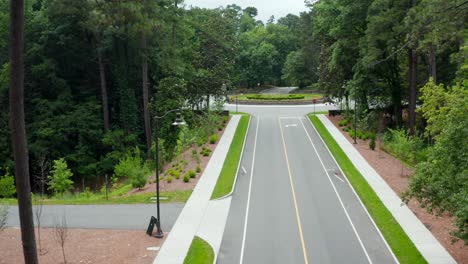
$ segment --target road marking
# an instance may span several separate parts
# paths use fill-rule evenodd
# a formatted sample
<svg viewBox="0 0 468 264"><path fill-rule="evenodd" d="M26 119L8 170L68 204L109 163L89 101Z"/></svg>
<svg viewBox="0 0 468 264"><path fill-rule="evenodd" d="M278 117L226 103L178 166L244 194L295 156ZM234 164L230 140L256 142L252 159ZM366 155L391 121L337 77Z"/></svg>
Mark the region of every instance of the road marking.
<svg viewBox="0 0 468 264"><path fill-rule="evenodd" d="M331 184L334 191L337 196L340 203L351 226L357 238L359 243L363 250L365 255L366 255L368 261L372 264L372 261L356 229L347 211L337 190L332 180L327 172L326 168L308 132L306 129L302 119L299 121L301 121L303 128L321 164L326 173L327 176Z"/></svg>
<svg viewBox="0 0 468 264"><path fill-rule="evenodd" d="M377 232L386 246L388 250L391 254L395 262L395 263L400 264L399 260L396 257L393 251L390 247L388 243L383 235L377 225L359 196L349 181L347 177L344 177L349 187L353 193L370 220L374 227ZM308 119L310 125L320 139L322 143L326 148L329 154L337 165L338 165L340 171L341 171L342 175L345 175L341 167L339 167L338 163L325 142L315 127L310 119Z"/></svg>
<svg viewBox="0 0 468 264"><path fill-rule="evenodd" d="M305 264L308 264L308 258L305 243L303 234L301 221L298 207L297 202L294 186L294 182L292 176L287 150L284 138L283 130L281 125L281 121L279 118L278 120L280 127L281 134L283 146L283 148L286 160L290 184L293 196L293 200L295 208L296 216L300 237L302 248Z"/></svg>
<svg viewBox="0 0 468 264"><path fill-rule="evenodd" d="M329 173L331 173L329 172L333 173L334 176L339 180L344 183L345 181L340 177L339 176L340 173L334 169L330 169L326 171Z"/></svg>
<svg viewBox="0 0 468 264"><path fill-rule="evenodd" d="M256 129L254 145L252 162L250 179L248 193L245 216L244 225L243 235L241 248L240 259L240 264L244 263L243 262L244 250L245 245L246 235L248 220L250 201L251 196L252 182L254 169L255 161L255 157L257 142L258 131L260 119L260 117L258 117Z"/></svg>
<svg viewBox="0 0 468 264"><path fill-rule="evenodd" d="M247 173L246 169L242 166L243 174L246 174Z"/></svg>
<svg viewBox="0 0 468 264"><path fill-rule="evenodd" d="M286 128L291 127L297 127L297 124L289 124L285 125Z"/></svg>

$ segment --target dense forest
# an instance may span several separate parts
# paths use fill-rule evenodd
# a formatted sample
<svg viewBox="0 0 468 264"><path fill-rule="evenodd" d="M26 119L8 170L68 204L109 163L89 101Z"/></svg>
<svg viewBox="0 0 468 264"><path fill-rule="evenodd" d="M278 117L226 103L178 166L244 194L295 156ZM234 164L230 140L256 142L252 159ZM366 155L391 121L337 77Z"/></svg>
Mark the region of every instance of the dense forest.
<svg viewBox="0 0 468 264"><path fill-rule="evenodd" d="M111 0L27 0L25 10L25 99L26 125L31 175L41 174L45 165L62 158L69 164L75 182L95 182L105 174L112 174L119 159L137 146L146 154L152 150L152 115L181 107L200 111L210 107L209 100L215 98L219 109L226 93L232 93L238 88L254 88L260 85L291 85L320 91L331 97L353 99L358 102L359 119L369 120L369 109L377 106L390 115L389 127L407 129L409 137L414 135L431 147L417 170L407 197L416 197L427 207L442 212L446 210L458 217L459 236L467 240L468 226L467 103L468 46L466 25L468 2L461 0L341 0L306 1L311 11L262 22L256 19L257 8L232 5L215 9L185 8L181 0L135 1ZM0 175L11 174L14 166L10 142L8 94L9 86L9 0L0 0ZM168 161L176 147L180 134L166 122L162 124L160 137ZM183 115L189 125L198 122L194 111L184 111Z"/></svg>

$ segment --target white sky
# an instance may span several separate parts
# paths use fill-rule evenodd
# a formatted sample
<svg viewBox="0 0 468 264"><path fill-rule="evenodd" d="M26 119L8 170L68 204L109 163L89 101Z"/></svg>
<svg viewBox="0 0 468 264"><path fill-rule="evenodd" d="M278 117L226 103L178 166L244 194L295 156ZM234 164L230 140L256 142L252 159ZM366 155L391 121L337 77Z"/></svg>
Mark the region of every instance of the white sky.
<svg viewBox="0 0 468 264"><path fill-rule="evenodd" d="M274 15L275 21L279 18L285 16L290 13L297 15L301 12L310 10L305 6L304 0L185 0L184 2L188 8L190 5L205 8L216 8L220 6L226 6L233 3L243 8L250 6L256 7L258 11L258 15L256 18L265 22L269 19L271 15Z"/></svg>

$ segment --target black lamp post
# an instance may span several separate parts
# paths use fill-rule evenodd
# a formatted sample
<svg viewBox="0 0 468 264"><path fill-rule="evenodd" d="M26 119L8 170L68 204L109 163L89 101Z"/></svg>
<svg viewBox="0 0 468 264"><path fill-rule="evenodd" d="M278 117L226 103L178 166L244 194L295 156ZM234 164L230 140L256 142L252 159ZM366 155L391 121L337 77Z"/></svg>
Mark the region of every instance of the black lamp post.
<svg viewBox="0 0 468 264"><path fill-rule="evenodd" d="M357 96L356 85L354 88L354 144L357 144Z"/></svg>
<svg viewBox="0 0 468 264"><path fill-rule="evenodd" d="M185 125L186 123L182 120L181 116L180 109L172 109L174 110L167 111L164 115L160 116L154 116L155 130L155 148L156 152L155 156L156 168L156 192L157 214L157 218L152 217L151 219L150 226L156 224L157 230L155 237L160 238L164 237L161 227L160 208L160 189L159 185L160 181L159 176L159 146L158 139L159 135L158 126L158 119L164 118L167 115L172 112L176 112L176 118L172 125L177 126ZM152 227L151 231L147 231L148 235L151 235Z"/></svg>

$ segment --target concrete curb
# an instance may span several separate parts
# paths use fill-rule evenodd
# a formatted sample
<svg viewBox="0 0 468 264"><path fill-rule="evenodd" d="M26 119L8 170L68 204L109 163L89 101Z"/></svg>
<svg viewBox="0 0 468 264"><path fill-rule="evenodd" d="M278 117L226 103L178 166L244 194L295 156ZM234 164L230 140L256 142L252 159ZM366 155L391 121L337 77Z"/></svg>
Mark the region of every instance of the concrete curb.
<svg viewBox="0 0 468 264"><path fill-rule="evenodd" d="M216 148L203 174L175 223L165 242L163 244L153 263L162 264L182 264L187 254L194 237L197 233L207 212L211 195L213 191L222 168L240 120L240 115L234 115L226 127L225 131Z"/></svg>
<svg viewBox="0 0 468 264"><path fill-rule="evenodd" d="M451 264L456 262L453 258L426 227L401 200L399 196L393 191L383 179L369 164L347 139L341 133L325 115L317 115L317 116L353 164L359 171L378 196L382 202L392 214L423 256L429 263L440 264Z"/></svg>
<svg viewBox="0 0 468 264"><path fill-rule="evenodd" d="M252 117L253 116L249 116L249 120L247 130L244 139L243 148L242 146L241 154L236 172L234 182L230 192L227 194L221 197L210 200L213 201L220 200L231 196L235 188L237 180L238 174L241 164L242 159L244 154L244 150L249 129Z"/></svg>

